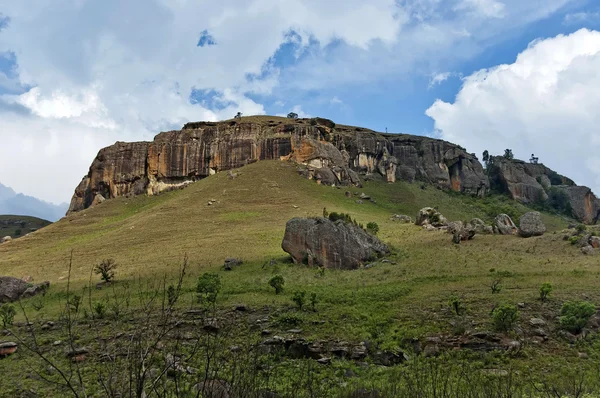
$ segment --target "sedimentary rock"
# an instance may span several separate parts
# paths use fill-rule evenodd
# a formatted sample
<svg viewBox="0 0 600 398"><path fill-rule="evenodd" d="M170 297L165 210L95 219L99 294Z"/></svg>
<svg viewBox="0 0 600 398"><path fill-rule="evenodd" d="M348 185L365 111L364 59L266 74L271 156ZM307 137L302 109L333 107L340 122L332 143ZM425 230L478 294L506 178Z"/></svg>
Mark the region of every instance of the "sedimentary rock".
<svg viewBox="0 0 600 398"><path fill-rule="evenodd" d="M501 214L496 217L494 221L496 229L497 229L499 234L504 235L514 235L517 231L517 227L509 216L505 214Z"/></svg>
<svg viewBox="0 0 600 398"><path fill-rule="evenodd" d="M434 227L439 227L447 225L447 219L439 212L435 209L430 207L426 207L421 209L418 214L416 219L415 224L419 226L423 226L430 225Z"/></svg>
<svg viewBox="0 0 600 398"><path fill-rule="evenodd" d="M539 212L528 212L520 217L518 233L522 237L542 236L546 232L546 228L544 224L541 219L541 216Z"/></svg>
<svg viewBox="0 0 600 398"><path fill-rule="evenodd" d="M320 265L327 268L344 269L356 269L372 258L389 253L389 249L378 239L357 226L340 220L333 222L325 218L293 218L287 222L285 233L282 243L282 249L291 255L295 263L307 263L311 265Z"/></svg>
<svg viewBox="0 0 600 398"><path fill-rule="evenodd" d="M486 225L482 220L478 218L473 218L469 223L473 228L477 234L493 234L493 227L491 226Z"/></svg>
<svg viewBox="0 0 600 398"><path fill-rule="evenodd" d="M12 240L12 238L10 236L6 236L0 239L0 244L8 242Z"/></svg>
<svg viewBox="0 0 600 398"><path fill-rule="evenodd" d="M5 276L0 278L0 303L12 302L16 301L20 298L26 298L46 291L49 285L49 282L44 282L38 285L33 285L18 278Z"/></svg>
<svg viewBox="0 0 600 398"><path fill-rule="evenodd" d="M117 143L100 151L86 175L76 189L69 209L70 213L82 210L102 201L120 196L145 194L152 195L198 180L218 172L233 169L260 160L293 158L308 168L308 176L326 184L359 183L357 172L382 174L390 183L398 179L412 181L416 179L429 182L441 187L471 194L484 195L490 185L481 165L475 157L456 145L443 141L419 136L384 134L360 128L339 125L322 118L291 120L264 116L215 123L207 122L187 123L182 130L159 133L152 142Z"/></svg>
<svg viewBox="0 0 600 398"><path fill-rule="evenodd" d="M453 231L453 243L459 244L463 241L472 240L476 233L475 227L470 224L462 225L461 222L461 226L457 228Z"/></svg>
<svg viewBox="0 0 600 398"><path fill-rule="evenodd" d="M411 217L406 215L401 215L395 214L389 219L392 221L396 221L402 223L408 224L413 222L412 218Z"/></svg>
<svg viewBox="0 0 600 398"><path fill-rule="evenodd" d="M574 216L581 221L587 224L595 224L600 217L600 201L593 193L590 188L583 186L567 186L563 188L569 196L571 206Z"/></svg>

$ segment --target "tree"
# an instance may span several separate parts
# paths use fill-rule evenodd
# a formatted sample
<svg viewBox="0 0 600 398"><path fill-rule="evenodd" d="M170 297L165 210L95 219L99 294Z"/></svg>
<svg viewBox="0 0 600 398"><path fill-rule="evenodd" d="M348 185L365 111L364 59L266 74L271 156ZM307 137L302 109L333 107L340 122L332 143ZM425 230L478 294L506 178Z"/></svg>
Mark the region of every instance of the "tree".
<svg viewBox="0 0 600 398"><path fill-rule="evenodd" d="M269 285L273 288L275 289L275 293L277 294L282 293L285 282L283 276L279 275L274 275L269 281Z"/></svg>
<svg viewBox="0 0 600 398"><path fill-rule="evenodd" d="M505 158L509 160L515 159L513 154L512 149L505 149L504 155L504 159Z"/></svg>
<svg viewBox="0 0 600 398"><path fill-rule="evenodd" d="M206 304L215 304L218 294L221 288L221 284L220 275L213 273L204 273L198 280L196 286L196 293L197 293L199 302Z"/></svg>
<svg viewBox="0 0 600 398"><path fill-rule="evenodd" d="M490 158L489 152L488 150L484 150L482 159L486 164L489 160Z"/></svg>
<svg viewBox="0 0 600 398"><path fill-rule="evenodd" d="M241 112L237 112L236 117L235 115L234 119L241 119L242 115L242 114Z"/></svg>
<svg viewBox="0 0 600 398"><path fill-rule="evenodd" d="M101 276L101 279L107 283L110 283L114 278L115 271L114 270L118 267L114 259L105 259L99 264L95 265L94 270L95 273Z"/></svg>
<svg viewBox="0 0 600 398"><path fill-rule="evenodd" d="M287 118L294 119L298 119L298 114L293 112L289 112L291 113L288 113Z"/></svg>
<svg viewBox="0 0 600 398"><path fill-rule="evenodd" d="M538 164L539 160L539 159L537 156L536 158L534 154L532 154L530 159L530 163L534 164Z"/></svg>

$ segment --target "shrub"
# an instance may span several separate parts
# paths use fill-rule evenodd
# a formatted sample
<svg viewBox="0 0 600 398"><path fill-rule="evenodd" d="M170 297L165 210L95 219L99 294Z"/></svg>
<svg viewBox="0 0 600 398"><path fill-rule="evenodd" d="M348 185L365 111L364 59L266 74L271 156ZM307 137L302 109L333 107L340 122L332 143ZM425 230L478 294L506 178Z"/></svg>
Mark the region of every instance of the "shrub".
<svg viewBox="0 0 600 398"><path fill-rule="evenodd" d="M310 296L310 303L312 311L314 312L318 311L316 309L317 302L318 304L318 299L317 294L313 292Z"/></svg>
<svg viewBox="0 0 600 398"><path fill-rule="evenodd" d="M206 304L215 304L217 299L218 294L221 288L221 280L219 275L214 273L204 273L198 280L196 286L196 293L197 293L199 302Z"/></svg>
<svg viewBox="0 0 600 398"><path fill-rule="evenodd" d="M458 296L455 295L451 296L448 303L451 308L456 315L461 315L461 312L462 314L464 308L463 307L461 299Z"/></svg>
<svg viewBox="0 0 600 398"><path fill-rule="evenodd" d="M582 234L587 230L587 226L584 224L578 224L575 228L578 234Z"/></svg>
<svg viewBox="0 0 600 398"><path fill-rule="evenodd" d="M105 259L99 264L95 265L94 270L95 273L101 276L101 279L107 283L110 283L114 279L115 271L117 265L114 259Z"/></svg>
<svg viewBox="0 0 600 398"><path fill-rule="evenodd" d="M377 223L375 222L369 222L368 224L367 222L366 228L369 233L373 235L377 235L379 231L379 227Z"/></svg>
<svg viewBox="0 0 600 398"><path fill-rule="evenodd" d="M4 328L13 324L14 316L16 315L16 311L13 305L6 304L0 307L0 318L2 322Z"/></svg>
<svg viewBox="0 0 600 398"><path fill-rule="evenodd" d="M586 301L568 301L563 304L561 309L559 321L561 326L568 331L578 335L585 327L590 319L596 312L596 308L594 304Z"/></svg>
<svg viewBox="0 0 600 398"><path fill-rule="evenodd" d="M106 305L102 302L96 302L93 307L94 313L95 313L97 318L100 319L104 318L106 311Z"/></svg>
<svg viewBox="0 0 600 398"><path fill-rule="evenodd" d="M501 292L502 288L501 280L499 279L493 279L490 285L491 290L492 294L496 294Z"/></svg>
<svg viewBox="0 0 600 398"><path fill-rule="evenodd" d="M292 299L296 305L298 309L298 310L302 310L306 301L306 292L304 291L299 291L295 292Z"/></svg>
<svg viewBox="0 0 600 398"><path fill-rule="evenodd" d="M492 316L495 329L501 331L508 331L512 329L518 317L518 311L515 305L505 304L495 308L492 312Z"/></svg>
<svg viewBox="0 0 600 398"><path fill-rule="evenodd" d="M576 236L570 236L568 240L570 244L575 245L581 240L582 236L578 235L574 235Z"/></svg>
<svg viewBox="0 0 600 398"><path fill-rule="evenodd" d="M328 218L329 216L329 214L326 208L326 207L323 208L323 212L322 214L324 218Z"/></svg>
<svg viewBox="0 0 600 398"><path fill-rule="evenodd" d="M176 290L174 286L173 285L169 285L169 287L167 289L167 298L168 306L170 307L174 306L177 301L178 298Z"/></svg>
<svg viewBox="0 0 600 398"><path fill-rule="evenodd" d="M279 275L275 275L268 282L271 287L275 289L275 294L280 294L283 290L283 289L285 282L283 276Z"/></svg>
<svg viewBox="0 0 600 398"><path fill-rule="evenodd" d="M67 301L67 305L70 311L76 313L78 312L80 305L82 301L82 297L77 295L72 295Z"/></svg>
<svg viewBox="0 0 600 398"><path fill-rule="evenodd" d="M540 288L540 300L542 301L546 301L550 295L552 291L552 284L548 282L546 282L542 284Z"/></svg>

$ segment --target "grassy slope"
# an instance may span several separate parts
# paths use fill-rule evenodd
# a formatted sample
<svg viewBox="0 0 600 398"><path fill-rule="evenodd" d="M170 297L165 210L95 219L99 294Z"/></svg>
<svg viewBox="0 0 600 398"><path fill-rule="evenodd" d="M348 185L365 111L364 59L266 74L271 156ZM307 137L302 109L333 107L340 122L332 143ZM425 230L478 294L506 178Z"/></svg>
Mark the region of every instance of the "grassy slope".
<svg viewBox="0 0 600 398"><path fill-rule="evenodd" d="M39 229L47 226L51 224L51 222L41 219L35 217L14 215L0 215L0 238L7 236L11 236L13 238L17 238L28 233L33 229ZM15 221L19 221L24 223L24 226L12 224ZM11 225L2 225L1 222L4 221L10 221ZM21 230L21 235L16 234L17 230Z"/></svg>
<svg viewBox="0 0 600 398"><path fill-rule="evenodd" d="M382 346L394 347L407 337L450 331L449 322L452 318L447 303L452 293L461 296L472 322L471 329L490 330L490 308L501 302L528 303L521 311L521 323L525 324L531 316L544 316L553 319L562 300L585 297L600 304L598 286L600 266L595 258L583 256L578 249L562 240L562 234L553 232L565 228L567 221L554 216L543 215L551 232L542 237L524 239L512 236L478 236L472 241L454 246L449 235L441 232L427 232L413 225L402 225L388 220L392 213L415 215L423 206L436 206L450 221L478 217L486 219L502 206L516 213L526 211L523 207L497 199L482 201L457 195L451 195L431 187L422 189L420 184L368 182L363 189L324 187L299 177L294 166L276 161L254 163L239 170L240 175L232 180L224 173L210 177L185 189L153 197L119 198L68 217L24 238L0 246L0 274L17 276L32 275L36 281L51 280L52 286L43 309L36 312L28 301L25 307L38 319L56 319L66 286L67 262L72 249L74 258L72 276L76 291L89 279L91 265L111 256L118 262L118 280L132 279L155 280L165 275L173 279L185 252L189 255L191 265L185 306L193 299L193 280L204 271L219 272L223 281L222 306L242 302L254 307L269 305L281 313L303 321L304 337L311 338L372 339L378 334ZM320 278L314 269L289 264L280 246L286 222L290 217L320 215L324 206L330 211L349 212L361 223L376 221L380 226L380 237L396 249L391 263L382 263L372 268L353 271L328 271ZM292 293L301 289L318 294L318 312L297 312L289 309ZM553 340L535 355L560 355L577 359L577 351L568 349L566 344ZM535 301L541 282L550 281L555 285L552 299L543 305ZM266 283L277 272L287 280L284 294L276 296ZM491 269L503 272L503 291L495 295L490 294ZM230 273L219 268L226 257L241 257L246 263ZM356 197L346 198L345 190L369 193L378 203L356 204ZM93 300L106 300L109 292L93 290ZM311 327L310 321L322 321L326 323ZM263 265L272 259L277 260L275 265Z"/></svg>

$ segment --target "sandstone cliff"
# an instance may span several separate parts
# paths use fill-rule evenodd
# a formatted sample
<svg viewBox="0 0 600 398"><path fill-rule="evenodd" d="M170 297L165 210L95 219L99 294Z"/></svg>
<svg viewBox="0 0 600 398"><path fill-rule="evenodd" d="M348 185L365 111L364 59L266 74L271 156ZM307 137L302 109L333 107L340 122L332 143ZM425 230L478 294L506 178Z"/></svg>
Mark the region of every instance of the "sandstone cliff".
<svg viewBox="0 0 600 398"><path fill-rule="evenodd" d="M423 180L447 189L483 196L490 186L481 165L475 157L456 145L427 137L385 134L355 127L338 125L329 120L320 118L295 120L265 116L256 116L215 123L209 122L188 123L179 131L164 132L157 135L152 142L117 143L100 151L86 175L76 189L68 212L76 212L108 199L127 195L154 194L183 185L221 171L232 169L260 160L290 158L306 166L310 177L325 183L335 184L360 183L356 173L380 173L391 183L399 179L408 181Z"/></svg>

